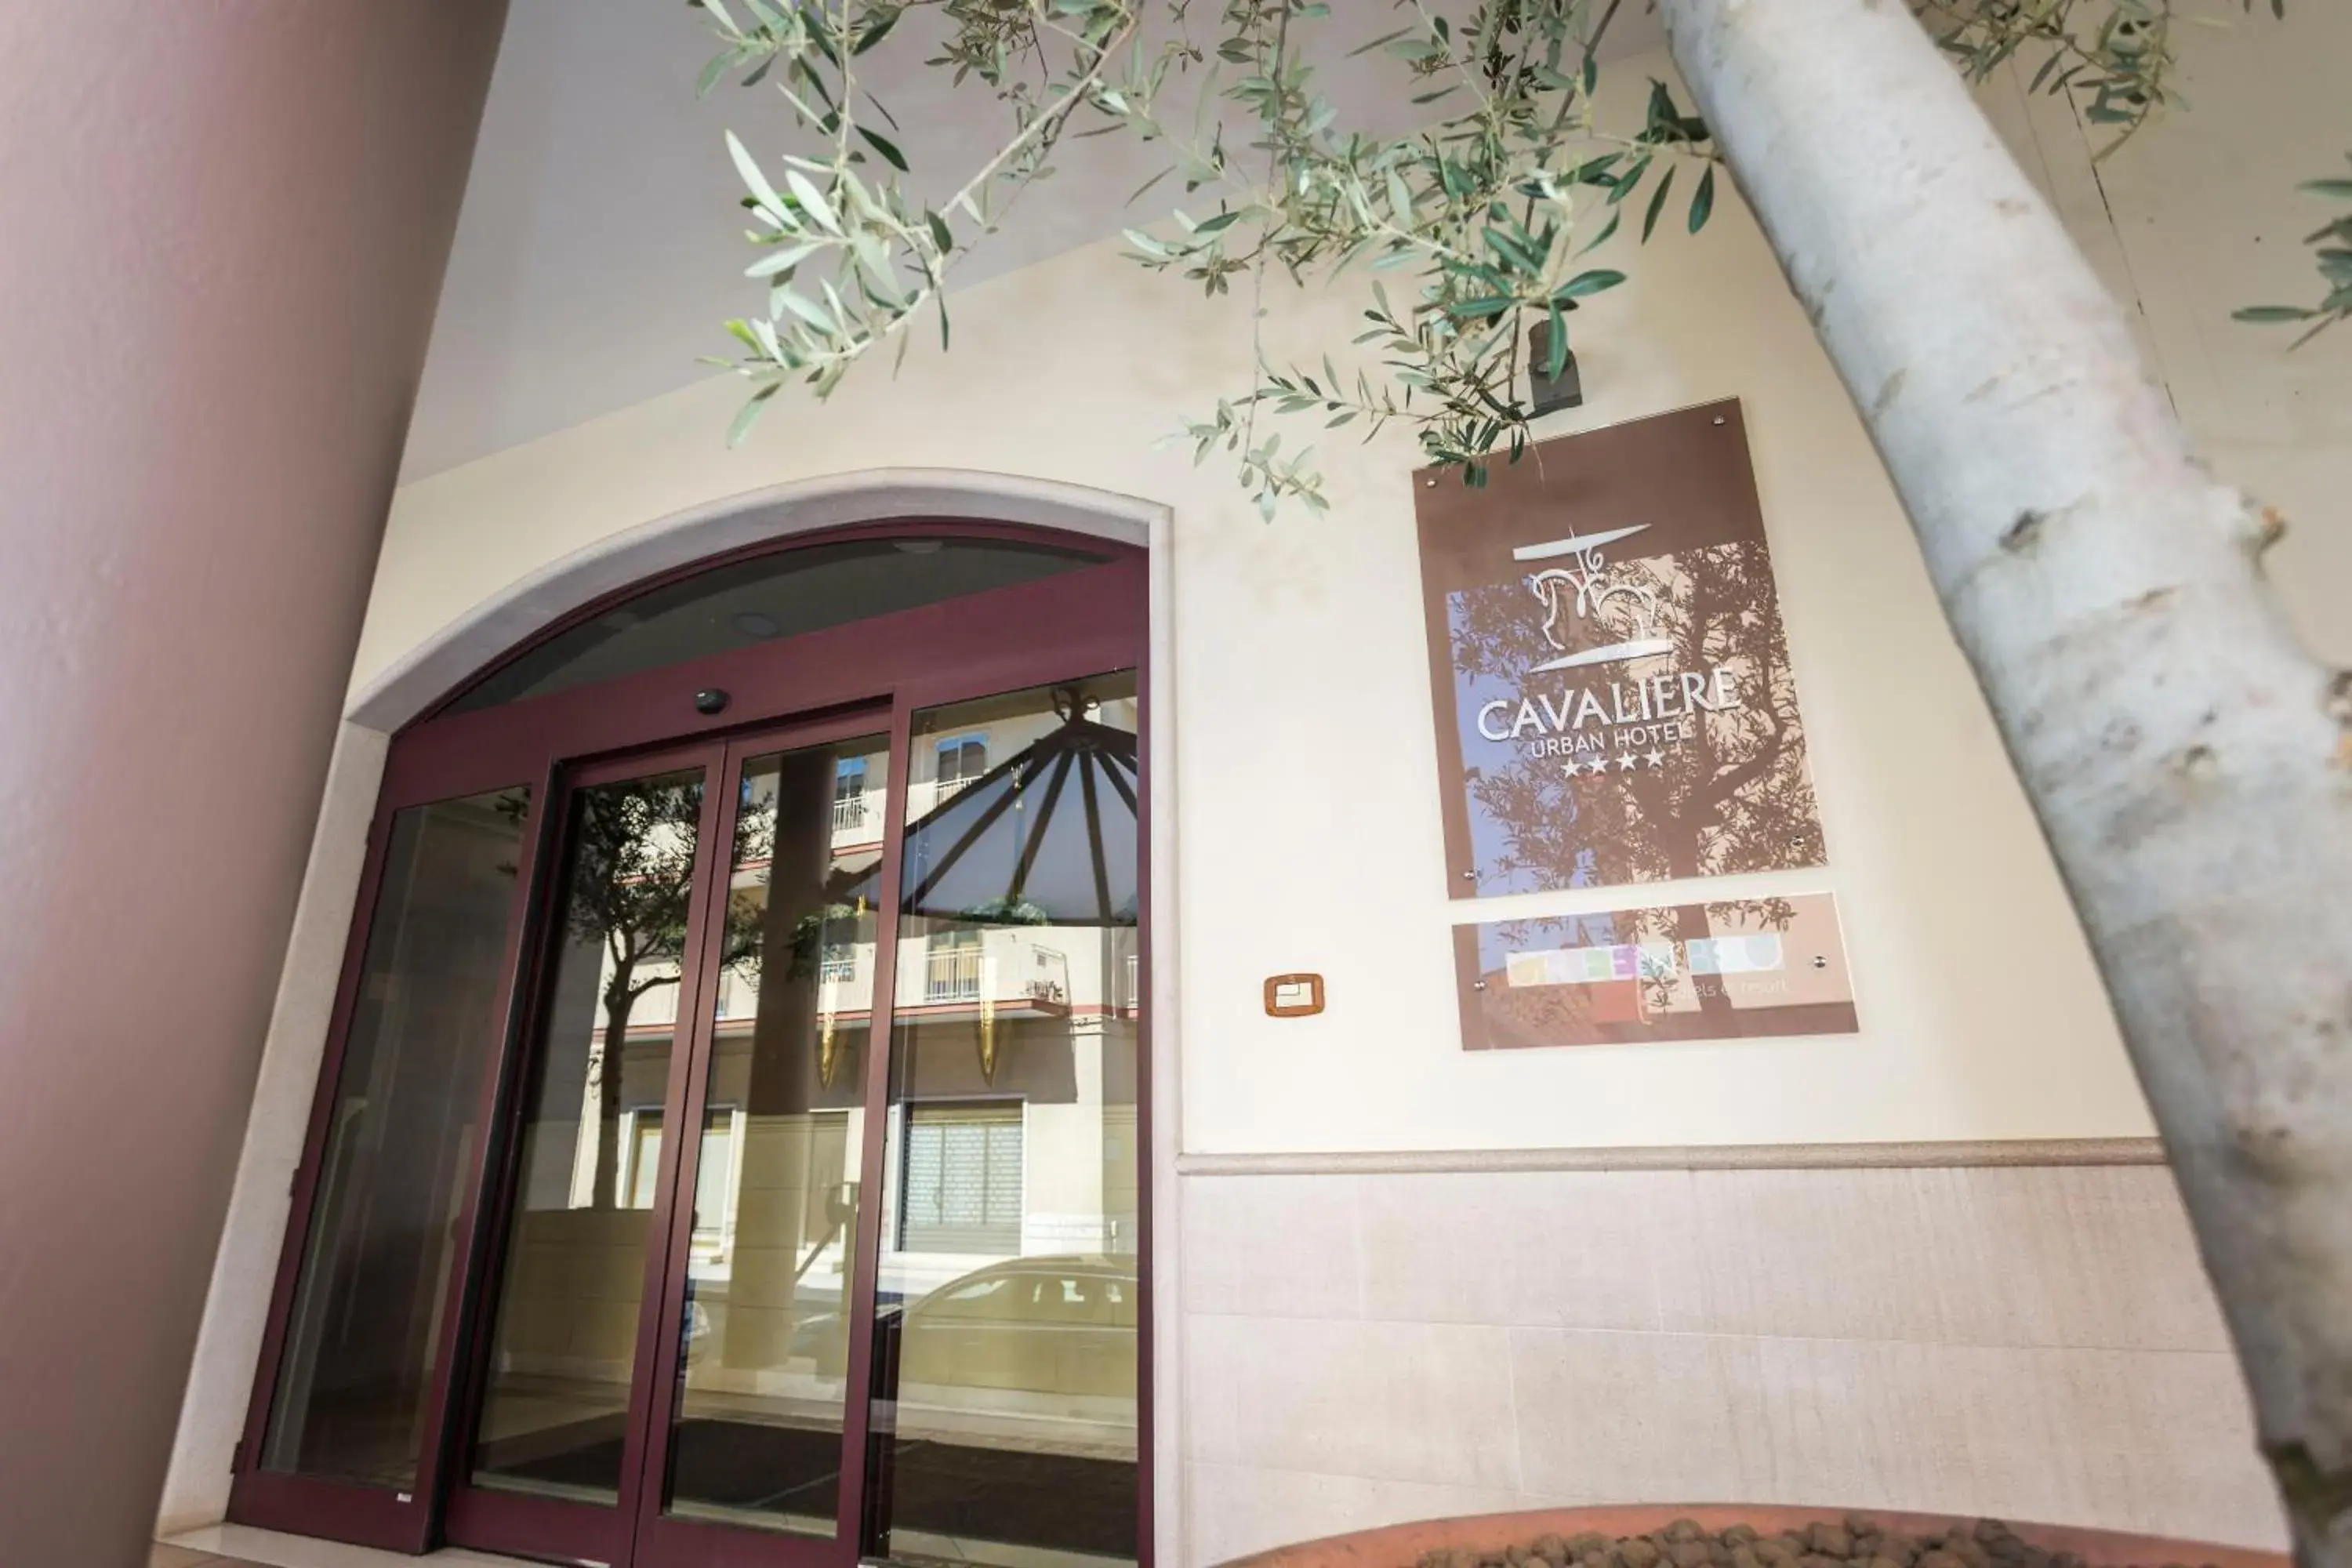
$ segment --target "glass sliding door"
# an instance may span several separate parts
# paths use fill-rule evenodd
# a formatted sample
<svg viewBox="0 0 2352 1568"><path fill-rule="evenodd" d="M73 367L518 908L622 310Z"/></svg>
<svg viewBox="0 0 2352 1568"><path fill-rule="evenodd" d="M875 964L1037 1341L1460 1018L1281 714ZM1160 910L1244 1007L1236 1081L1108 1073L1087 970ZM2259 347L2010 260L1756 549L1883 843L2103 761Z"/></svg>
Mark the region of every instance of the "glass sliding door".
<svg viewBox="0 0 2352 1568"><path fill-rule="evenodd" d="M602 763L570 781L551 888L540 911L538 1000L524 1037L492 1298L483 1310L467 1460L449 1509L449 1539L462 1545L623 1564L847 1564L855 1556L854 1466L865 1413L852 1350L874 1026L889 826L890 742L845 721L713 743L661 763Z"/></svg>
<svg viewBox="0 0 2352 1568"><path fill-rule="evenodd" d="M469 1489L597 1510L606 1517L575 1525L598 1556L628 1538L623 1506L633 1500L641 1450L632 1422L647 1352L644 1304L666 1266L660 1239L683 1012L699 989L688 956L695 935L707 766L688 766L582 783L571 792L553 900L541 918L542 983L522 1068L506 1221L465 1482Z"/></svg>
<svg viewBox="0 0 2352 1568"><path fill-rule="evenodd" d="M663 1511L667 1517L831 1538L838 1531L861 1171L889 749L884 735L750 757L737 765L736 818L706 1057L696 1089L699 1127L688 1258L677 1283L681 1355L666 1411Z"/></svg>
<svg viewBox="0 0 2352 1568"><path fill-rule="evenodd" d="M459 1216L475 1166L483 1083L497 1040L518 879L524 862L530 790L521 787L400 809L391 820L312 1194L302 1257L259 1455L261 1469L410 1493L416 1486L427 1442L446 1290L462 1255Z"/></svg>
<svg viewBox="0 0 2352 1568"><path fill-rule="evenodd" d="M851 526L786 548L719 557L572 616L401 731L389 747L282 1256L233 1475L233 1520L415 1553L437 1542L609 1568L851 1568L863 1555L1072 1568L1138 1559L1143 1324L1138 694L1146 577L1141 552L1048 530L915 520Z"/></svg>
<svg viewBox="0 0 2352 1568"><path fill-rule="evenodd" d="M869 1552L1026 1567L1138 1557L1140 1293L1138 942L1139 905L1136 678L1129 672L919 711L913 716L887 1082L868 1486Z"/></svg>
<svg viewBox="0 0 2352 1568"><path fill-rule="evenodd" d="M506 1086L445 1528L454 1544L636 1568L845 1568L861 1554L1039 1568L1138 1561L1142 1298L1139 795L1136 680L1125 672L968 701L853 716L562 771L521 970L529 997ZM524 801L514 791L415 809L394 817L311 1245L268 1436L270 1459L415 1488L440 1407L428 1395L458 1256L460 1190L477 1167L503 971L513 972ZM338 1170L373 1161L353 1183L410 1243L379 1265Z"/></svg>

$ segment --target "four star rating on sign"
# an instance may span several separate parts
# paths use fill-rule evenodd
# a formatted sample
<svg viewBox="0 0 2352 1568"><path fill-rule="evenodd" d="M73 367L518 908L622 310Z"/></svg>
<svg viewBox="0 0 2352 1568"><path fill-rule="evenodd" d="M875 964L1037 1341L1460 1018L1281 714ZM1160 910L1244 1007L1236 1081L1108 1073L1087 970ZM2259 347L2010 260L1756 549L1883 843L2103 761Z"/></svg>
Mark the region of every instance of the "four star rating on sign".
<svg viewBox="0 0 2352 1568"><path fill-rule="evenodd" d="M1614 760L1614 769L1619 772L1631 772L1643 765L1654 770L1662 769L1666 759L1662 752L1653 749L1643 753L1619 752ZM1612 772L1612 761L1606 757L1598 757L1586 761L1573 761L1562 764L1563 775L1572 778L1581 775L1598 775Z"/></svg>

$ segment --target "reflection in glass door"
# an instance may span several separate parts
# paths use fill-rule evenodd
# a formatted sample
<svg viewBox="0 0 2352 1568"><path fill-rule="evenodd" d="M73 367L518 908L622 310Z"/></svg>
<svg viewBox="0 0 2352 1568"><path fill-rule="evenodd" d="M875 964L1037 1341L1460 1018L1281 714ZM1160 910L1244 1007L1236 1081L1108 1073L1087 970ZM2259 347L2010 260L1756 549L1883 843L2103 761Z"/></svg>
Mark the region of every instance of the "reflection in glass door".
<svg viewBox="0 0 2352 1568"><path fill-rule="evenodd" d="M415 1552L438 1540L524 1557L634 1568L843 1568L877 1552L1065 1568L1136 1556L1142 1325L1137 701L1132 674L1043 687L1044 680L1135 664L1145 621L1142 552L992 524L889 523L709 563L567 619L393 741L348 950L229 1501L237 1521Z"/></svg>
<svg viewBox="0 0 2352 1568"><path fill-rule="evenodd" d="M459 1543L621 1563L849 1562L856 1541L840 1521L863 1406L851 1401L856 1270L882 888L890 747L879 734L787 749L750 738L688 754L698 765L644 773L607 764L570 789L554 900L542 912L541 993L524 1059L496 1298L488 1314L469 1461L448 1517Z"/></svg>
<svg viewBox="0 0 2352 1568"><path fill-rule="evenodd" d="M1031 1567L1135 1561L1138 1552L1139 1270L1137 687L1132 672L922 711L914 715L894 985L868 1469L869 1553Z"/></svg>
<svg viewBox="0 0 2352 1568"><path fill-rule="evenodd" d="M583 774L570 787L508 1163L506 1215L479 1358L472 1441L448 1519L457 1542L620 1563L845 1564L863 1553L1050 1568L1137 1560L1140 1292L1138 703L1131 672L914 712L898 752L879 733L795 745L754 737Z"/></svg>
<svg viewBox="0 0 2352 1568"><path fill-rule="evenodd" d="M550 919L548 973L524 1079L522 1113L495 1316L489 1337L468 1479L475 1489L614 1508L633 1488L632 1392L641 1352L641 1304L661 1268L654 1243L656 1203L703 810L704 769L695 768L592 784L575 791L564 845L561 900Z"/></svg>
<svg viewBox="0 0 2352 1568"><path fill-rule="evenodd" d="M701 1137L696 1161L688 1258L681 1283L679 1361L666 1416L663 1511L669 1517L833 1538L838 1524L859 1195L888 752L887 738L878 736L749 758L737 773L733 845L723 926L714 936L719 976L708 1013L709 1044L694 1092Z"/></svg>
<svg viewBox="0 0 2352 1568"><path fill-rule="evenodd" d="M407 807L394 815L331 1111L297 1290L260 1458L265 1469L408 1491L417 1485L428 1445L445 1288L462 1253L458 1219L476 1151L480 1083L497 1046L492 1002L503 984L509 919L525 846L530 791L523 787Z"/></svg>

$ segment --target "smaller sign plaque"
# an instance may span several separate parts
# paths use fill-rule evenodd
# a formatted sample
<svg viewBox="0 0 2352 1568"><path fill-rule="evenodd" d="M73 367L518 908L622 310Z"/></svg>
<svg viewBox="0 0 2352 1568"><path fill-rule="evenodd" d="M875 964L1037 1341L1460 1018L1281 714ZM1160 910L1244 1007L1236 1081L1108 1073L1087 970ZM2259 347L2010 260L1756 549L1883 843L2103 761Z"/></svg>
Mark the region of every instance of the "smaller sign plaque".
<svg viewBox="0 0 2352 1568"><path fill-rule="evenodd" d="M1859 1027L1834 898L1822 893L1483 922L1455 927L1465 1049L1603 1045L1853 1033Z"/></svg>

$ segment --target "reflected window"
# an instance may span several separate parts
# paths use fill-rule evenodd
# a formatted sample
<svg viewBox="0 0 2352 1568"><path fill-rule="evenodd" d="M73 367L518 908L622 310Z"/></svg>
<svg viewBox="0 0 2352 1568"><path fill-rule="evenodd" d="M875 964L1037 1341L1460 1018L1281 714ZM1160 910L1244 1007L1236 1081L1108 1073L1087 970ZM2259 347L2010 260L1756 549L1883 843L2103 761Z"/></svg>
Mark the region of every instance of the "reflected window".
<svg viewBox="0 0 2352 1568"><path fill-rule="evenodd" d="M458 696L446 711L472 711L963 596L1018 584L1097 564L1107 558L1079 550L1006 540L951 537L843 541L725 562L635 595L520 654Z"/></svg>
<svg viewBox="0 0 2352 1568"><path fill-rule="evenodd" d="M1007 1255L1019 1250L1023 1208L1024 1121L1021 1105L909 1106L905 1137L899 1229L901 1248L911 1251Z"/></svg>
<svg viewBox="0 0 2352 1568"><path fill-rule="evenodd" d="M937 749L937 774L943 796L983 775L987 770L987 747L985 736L974 735L955 738L940 743Z"/></svg>
<svg viewBox="0 0 2352 1568"><path fill-rule="evenodd" d="M868 771L865 758L844 758L836 765L832 826L836 836L879 827L880 813L875 806L868 785Z"/></svg>
<svg viewBox="0 0 2352 1568"><path fill-rule="evenodd" d="M656 1184L660 1163L661 1113L657 1108L626 1113L624 1121L628 1124L625 1136L625 1165L620 1176L618 1207L650 1209L655 1205Z"/></svg>
<svg viewBox="0 0 2352 1568"><path fill-rule="evenodd" d="M738 1161L743 1111L732 1107L713 1106L706 1112L700 1157L696 1169L692 1239L698 1264L721 1265L726 1263L736 1220L740 1172Z"/></svg>
<svg viewBox="0 0 2352 1568"><path fill-rule="evenodd" d="M965 928L950 930L931 936L924 945L924 1003L941 1004L977 1000L982 996L988 956L981 930Z"/></svg>

